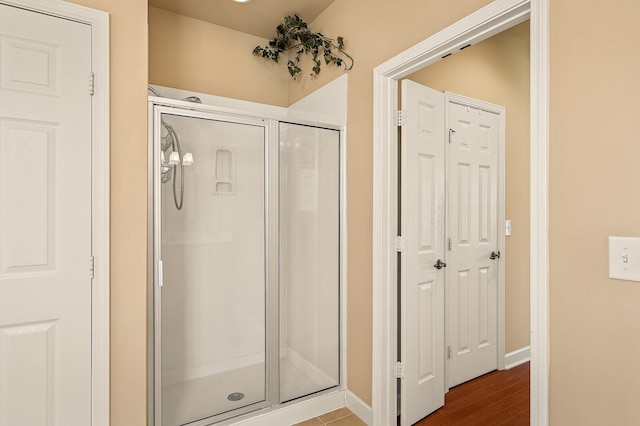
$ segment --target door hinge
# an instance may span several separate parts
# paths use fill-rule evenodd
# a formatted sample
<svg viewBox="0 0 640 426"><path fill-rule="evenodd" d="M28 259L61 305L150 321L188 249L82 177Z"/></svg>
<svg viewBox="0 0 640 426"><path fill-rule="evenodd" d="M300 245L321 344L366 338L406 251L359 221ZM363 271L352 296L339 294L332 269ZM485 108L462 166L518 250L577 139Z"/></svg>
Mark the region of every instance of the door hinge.
<svg viewBox="0 0 640 426"><path fill-rule="evenodd" d="M404 249L404 238L401 236L397 236L396 239L396 251L398 252L402 252Z"/></svg>
<svg viewBox="0 0 640 426"><path fill-rule="evenodd" d="M158 285L159 287L163 287L163 262L162 260L158 260L157 263L157 269Z"/></svg>
<svg viewBox="0 0 640 426"><path fill-rule="evenodd" d="M452 357L452 348L451 346L447 346L447 359L451 359Z"/></svg>
<svg viewBox="0 0 640 426"><path fill-rule="evenodd" d="M405 123L405 117L404 110L396 110L395 113L394 117L394 121L396 126L403 126Z"/></svg>
<svg viewBox="0 0 640 426"><path fill-rule="evenodd" d="M449 136L448 140L449 144L451 144L453 139L453 135L457 132L453 129L449 129Z"/></svg>
<svg viewBox="0 0 640 426"><path fill-rule="evenodd" d="M95 76L93 72L90 72L89 75L89 92L93 97L95 90Z"/></svg>
<svg viewBox="0 0 640 426"><path fill-rule="evenodd" d="M396 362L396 366L395 377L398 379L404 379L405 377L405 368L404 364L400 361L398 361Z"/></svg>
<svg viewBox="0 0 640 426"><path fill-rule="evenodd" d="M448 250L451 251L452 249L452 242L451 238L448 238Z"/></svg>
<svg viewBox="0 0 640 426"><path fill-rule="evenodd" d="M90 279L94 279L95 270L94 265L95 267L95 261L94 256L90 256L89 261L89 273Z"/></svg>

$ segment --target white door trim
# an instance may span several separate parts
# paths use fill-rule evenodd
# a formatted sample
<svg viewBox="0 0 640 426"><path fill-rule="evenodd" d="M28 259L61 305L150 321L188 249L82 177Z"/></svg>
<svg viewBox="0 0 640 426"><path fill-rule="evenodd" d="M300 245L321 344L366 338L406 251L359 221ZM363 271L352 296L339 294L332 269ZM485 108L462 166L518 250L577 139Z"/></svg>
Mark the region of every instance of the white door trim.
<svg viewBox="0 0 640 426"><path fill-rule="evenodd" d="M394 244L397 233L397 131L393 122L393 112L397 106L398 80L430 64L470 43L476 43L527 19L531 18L531 177L531 256L530 260L531 324L531 424L543 426L549 424L549 400L548 257L548 68L548 0L496 0L486 6L387 61L374 69L374 111L373 254L373 341L372 397L373 425L394 424L397 411L397 389L394 371L397 342L397 309L396 305L397 267Z"/></svg>
<svg viewBox="0 0 640 426"><path fill-rule="evenodd" d="M109 297L110 293L109 228L110 221L109 186L109 125L109 17L108 13L62 1L40 0L0 0L1 4L16 6L21 8L83 23L91 26L91 59L94 76L94 96L92 96L92 217L92 253L95 259L92 298L92 426L109 426L110 358L110 308Z"/></svg>

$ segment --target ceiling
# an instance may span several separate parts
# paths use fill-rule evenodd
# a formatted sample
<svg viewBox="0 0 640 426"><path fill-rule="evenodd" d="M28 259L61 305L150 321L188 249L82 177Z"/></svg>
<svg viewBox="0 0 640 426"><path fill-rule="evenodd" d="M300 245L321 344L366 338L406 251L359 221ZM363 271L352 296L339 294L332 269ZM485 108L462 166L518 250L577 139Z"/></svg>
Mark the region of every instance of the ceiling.
<svg viewBox="0 0 640 426"><path fill-rule="evenodd" d="M248 3L237 3L231 0L149 0L149 6L158 8L250 34L267 39L275 38L275 28L281 22L283 17L292 14L297 14L307 23L312 21L335 0L253 0Z"/></svg>

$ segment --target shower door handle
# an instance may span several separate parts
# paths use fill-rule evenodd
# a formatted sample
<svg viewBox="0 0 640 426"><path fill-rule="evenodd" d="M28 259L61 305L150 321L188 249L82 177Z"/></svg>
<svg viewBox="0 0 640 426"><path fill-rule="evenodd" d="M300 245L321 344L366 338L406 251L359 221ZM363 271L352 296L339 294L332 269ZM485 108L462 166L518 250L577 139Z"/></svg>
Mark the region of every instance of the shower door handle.
<svg viewBox="0 0 640 426"><path fill-rule="evenodd" d="M163 262L162 260L158 260L157 263L157 269L158 285L159 287L163 287Z"/></svg>

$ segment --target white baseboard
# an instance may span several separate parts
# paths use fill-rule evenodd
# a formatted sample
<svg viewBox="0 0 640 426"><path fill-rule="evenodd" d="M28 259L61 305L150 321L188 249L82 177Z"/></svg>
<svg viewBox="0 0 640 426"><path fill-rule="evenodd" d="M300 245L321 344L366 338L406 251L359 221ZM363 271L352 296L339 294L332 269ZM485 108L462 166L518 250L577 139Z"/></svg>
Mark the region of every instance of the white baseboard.
<svg viewBox="0 0 640 426"><path fill-rule="evenodd" d="M531 360L531 350L530 346L525 347L509 353L505 355L505 369L509 369L515 367Z"/></svg>
<svg viewBox="0 0 640 426"><path fill-rule="evenodd" d="M372 408L369 406L351 391L347 390L346 393L346 407L348 408L364 422L368 425L373 425L373 415Z"/></svg>
<svg viewBox="0 0 640 426"><path fill-rule="evenodd" d="M241 419L222 424L232 426L277 426L290 425L304 421L341 408L345 406L345 392L343 389L279 408L276 410L262 414L250 414L251 418Z"/></svg>

